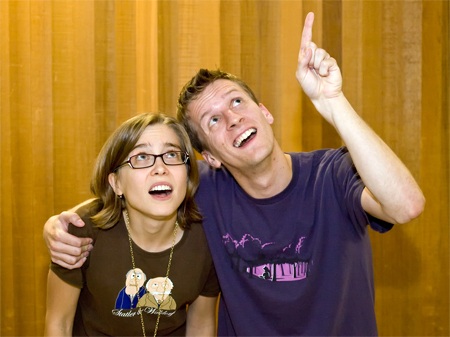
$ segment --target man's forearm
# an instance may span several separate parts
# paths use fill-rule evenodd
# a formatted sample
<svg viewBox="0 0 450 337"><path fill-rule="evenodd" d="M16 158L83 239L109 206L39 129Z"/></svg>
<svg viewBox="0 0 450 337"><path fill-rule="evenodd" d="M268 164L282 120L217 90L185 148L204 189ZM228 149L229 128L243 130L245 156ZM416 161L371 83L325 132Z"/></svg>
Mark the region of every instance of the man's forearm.
<svg viewBox="0 0 450 337"><path fill-rule="evenodd" d="M399 223L407 222L421 213L424 203L424 197L420 188L410 172L393 151L388 146L363 120L355 111L343 94L325 102L318 108L330 110L324 114L330 116L330 121L340 135L348 149L357 170L366 186L380 204L385 213Z"/></svg>

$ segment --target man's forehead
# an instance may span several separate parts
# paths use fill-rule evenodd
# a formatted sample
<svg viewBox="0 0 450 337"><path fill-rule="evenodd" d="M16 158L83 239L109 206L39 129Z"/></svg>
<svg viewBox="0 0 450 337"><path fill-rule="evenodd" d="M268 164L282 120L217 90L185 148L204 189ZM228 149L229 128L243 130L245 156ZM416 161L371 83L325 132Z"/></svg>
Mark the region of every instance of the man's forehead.
<svg viewBox="0 0 450 337"><path fill-rule="evenodd" d="M237 83L226 79L219 79L208 85L188 106L188 111L196 114L200 111L201 115L206 114L211 107L211 104L216 104L220 103L223 99L227 99L231 94L238 92L245 92Z"/></svg>
<svg viewBox="0 0 450 337"><path fill-rule="evenodd" d="M244 91L242 87L237 83L231 80L227 79L218 79L208 85L199 96L209 95L211 94L216 95L222 97L233 91Z"/></svg>

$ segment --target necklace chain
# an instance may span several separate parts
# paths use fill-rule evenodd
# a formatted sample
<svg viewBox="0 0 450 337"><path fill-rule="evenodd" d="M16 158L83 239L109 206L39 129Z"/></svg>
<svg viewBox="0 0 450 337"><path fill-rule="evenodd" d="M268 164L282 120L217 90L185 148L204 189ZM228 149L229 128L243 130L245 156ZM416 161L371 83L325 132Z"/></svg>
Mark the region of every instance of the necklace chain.
<svg viewBox="0 0 450 337"><path fill-rule="evenodd" d="M166 290L167 281L169 276L172 260L176 238L177 231L178 227L178 222L176 221L174 226L173 235L173 239L165 278L163 291L162 300L157 300L158 309L158 313L156 321L154 333L154 337L156 337L159 325L160 318L161 314L161 310L160 306L164 300L164 297ZM136 268L134 254L132 245L132 241L130 229L130 224L128 212L127 210L124 210L124 217L128 236L130 252L132 262L132 266L134 273ZM146 333L143 314L142 310L138 307L138 312L139 312L143 336L146 337ZM138 299L139 303L139 286L136 278L134 284L136 288L136 292Z"/></svg>

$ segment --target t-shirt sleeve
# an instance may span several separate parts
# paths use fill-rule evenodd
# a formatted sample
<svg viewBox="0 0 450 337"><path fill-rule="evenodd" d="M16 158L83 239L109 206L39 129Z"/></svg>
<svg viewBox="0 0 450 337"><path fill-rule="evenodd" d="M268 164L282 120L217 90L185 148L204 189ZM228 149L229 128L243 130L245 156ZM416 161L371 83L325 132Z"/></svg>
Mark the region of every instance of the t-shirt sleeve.
<svg viewBox="0 0 450 337"><path fill-rule="evenodd" d="M205 285L201 291L201 295L207 297L214 297L218 295L220 291L220 289L216 273L213 263L211 259L211 264L209 274L206 281Z"/></svg>
<svg viewBox="0 0 450 337"><path fill-rule="evenodd" d="M81 227L77 227L69 223L68 231L69 233L78 237L94 237L94 231L93 224L90 219L91 216L95 214L98 210L99 202L94 201L90 203L81 207L77 211L77 213L82 219L85 223L85 226ZM65 282L73 286L78 288L82 288L84 284L83 270L87 268L89 264L89 256L87 260L81 268L69 269L65 268L51 261L50 269L61 279Z"/></svg>
<svg viewBox="0 0 450 337"><path fill-rule="evenodd" d="M370 225L371 228L376 231L382 233L389 231L394 226L392 224L376 218L365 212L361 203L361 197L365 186L358 173L354 165L347 148L343 147L335 152L335 169L337 173L338 180L338 184L342 184L342 185L346 207L354 225L359 226L363 226Z"/></svg>
<svg viewBox="0 0 450 337"><path fill-rule="evenodd" d="M190 240L192 240L190 244L197 248L197 245L200 249L192 251L193 254L192 259L202 261L199 265L203 266L200 272L201 274L201 279L198 290L199 294L206 297L214 297L218 295L220 291L220 288L215 268L206 238L203 228L203 225L199 224L194 224L189 231L190 231L189 236Z"/></svg>
<svg viewBox="0 0 450 337"><path fill-rule="evenodd" d="M72 270L68 269L65 268L53 262L51 262L50 268L60 279L69 284L77 288L81 289L83 286L83 278L81 268L77 268Z"/></svg>

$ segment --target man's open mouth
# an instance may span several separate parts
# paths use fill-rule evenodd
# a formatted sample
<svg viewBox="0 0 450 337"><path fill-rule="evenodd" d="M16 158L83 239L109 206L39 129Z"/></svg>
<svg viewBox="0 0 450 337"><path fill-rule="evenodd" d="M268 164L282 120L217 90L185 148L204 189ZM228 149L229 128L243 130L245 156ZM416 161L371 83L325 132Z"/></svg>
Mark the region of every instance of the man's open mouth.
<svg viewBox="0 0 450 337"><path fill-rule="evenodd" d="M250 128L241 135L234 141L233 146L237 148L241 147L247 142L251 139L253 138L256 133L256 129L254 128Z"/></svg>

